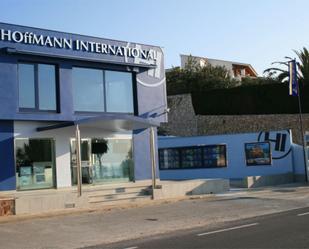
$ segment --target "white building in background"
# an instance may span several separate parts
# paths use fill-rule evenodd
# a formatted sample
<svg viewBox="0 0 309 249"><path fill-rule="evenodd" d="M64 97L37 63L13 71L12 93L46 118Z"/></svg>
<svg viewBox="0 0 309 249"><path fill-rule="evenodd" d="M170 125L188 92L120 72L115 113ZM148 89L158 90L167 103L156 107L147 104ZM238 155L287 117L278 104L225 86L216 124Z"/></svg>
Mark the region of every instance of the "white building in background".
<svg viewBox="0 0 309 249"><path fill-rule="evenodd" d="M209 64L213 66L222 66L226 68L229 72L231 77L240 80L245 77L250 77L254 78L258 77L258 75L254 68L249 64L223 60L213 59L208 58L204 57L194 56L191 55L192 58L196 60L199 65L203 67ZM181 60L181 68L184 68L187 62L190 55L186 55L180 54Z"/></svg>

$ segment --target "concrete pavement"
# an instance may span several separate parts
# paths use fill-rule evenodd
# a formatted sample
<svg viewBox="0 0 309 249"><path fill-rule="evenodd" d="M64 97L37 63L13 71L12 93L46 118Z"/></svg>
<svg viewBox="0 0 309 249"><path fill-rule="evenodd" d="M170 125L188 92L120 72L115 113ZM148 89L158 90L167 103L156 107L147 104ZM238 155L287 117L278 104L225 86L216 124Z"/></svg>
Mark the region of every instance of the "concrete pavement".
<svg viewBox="0 0 309 249"><path fill-rule="evenodd" d="M215 225L247 218L305 207L309 206L309 186L291 186L268 188L251 191L235 191L211 197L196 199L190 199L172 202L160 202L140 207L124 209L118 209L107 212L103 211L76 213L69 215L59 215L54 217L44 218L35 218L18 221L8 222L0 224L0 243L2 248L19 249L44 249L80 248L91 246L111 243L119 241L163 234L185 229L190 229L201 226L210 228Z"/></svg>

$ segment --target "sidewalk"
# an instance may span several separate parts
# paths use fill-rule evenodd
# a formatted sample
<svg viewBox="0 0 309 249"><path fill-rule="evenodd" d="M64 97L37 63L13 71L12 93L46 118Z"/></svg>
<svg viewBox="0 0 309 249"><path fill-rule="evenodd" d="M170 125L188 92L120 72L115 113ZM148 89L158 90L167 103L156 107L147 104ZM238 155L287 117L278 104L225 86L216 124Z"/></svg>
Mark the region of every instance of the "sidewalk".
<svg viewBox="0 0 309 249"><path fill-rule="evenodd" d="M155 234L165 233L182 229L187 229L200 226L210 226L220 222L225 222L230 221L299 208L309 206L309 186L300 186L290 185L273 188L267 188L250 191L244 191L234 190L228 193L222 194L212 197L205 197L169 202L156 202L139 207L133 208L118 209L110 211L102 210L91 212L79 212L45 218L36 218L21 220L17 218L8 219L4 222L0 223L0 238L1 248L20 249L44 249L81 248L87 246L113 242L140 237L151 236Z"/></svg>

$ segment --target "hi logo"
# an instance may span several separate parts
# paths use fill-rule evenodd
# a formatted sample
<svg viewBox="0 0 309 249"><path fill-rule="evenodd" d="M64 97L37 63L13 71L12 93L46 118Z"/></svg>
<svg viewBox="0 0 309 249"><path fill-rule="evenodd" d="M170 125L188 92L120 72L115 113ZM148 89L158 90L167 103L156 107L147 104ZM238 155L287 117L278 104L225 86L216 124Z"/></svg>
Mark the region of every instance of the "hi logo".
<svg viewBox="0 0 309 249"><path fill-rule="evenodd" d="M281 159L287 156L291 151L290 135L290 131L288 130L283 130L285 131L273 132L269 132L271 131L265 132L260 132L259 136L258 137L258 142L266 142L266 141L270 142L271 146L272 155L272 159Z"/></svg>
<svg viewBox="0 0 309 249"><path fill-rule="evenodd" d="M137 78L136 79L138 83L146 87L157 87L163 85L165 82L165 77L164 62L163 53L161 49L159 48L153 48L149 50L149 54L151 55L148 59L144 59L139 57L135 57L134 59L134 63L137 64L151 65L154 68L149 69L145 72L137 74ZM127 43L126 47L128 48L130 47L139 50L143 50L143 46L139 44L133 44ZM129 62L129 57L125 55L125 62Z"/></svg>

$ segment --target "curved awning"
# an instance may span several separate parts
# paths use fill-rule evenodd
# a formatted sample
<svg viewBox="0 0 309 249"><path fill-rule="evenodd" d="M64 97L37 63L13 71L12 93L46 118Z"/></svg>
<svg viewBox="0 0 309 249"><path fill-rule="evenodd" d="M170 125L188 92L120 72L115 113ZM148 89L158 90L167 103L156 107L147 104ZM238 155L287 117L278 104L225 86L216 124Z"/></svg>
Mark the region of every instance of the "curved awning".
<svg viewBox="0 0 309 249"><path fill-rule="evenodd" d="M65 121L55 124L47 126L39 127L37 129L38 132L57 129L78 125L81 128L97 128L115 132L131 131L153 127L158 127L159 123L155 121L140 117L126 114L102 114L95 116L76 119L75 121Z"/></svg>

